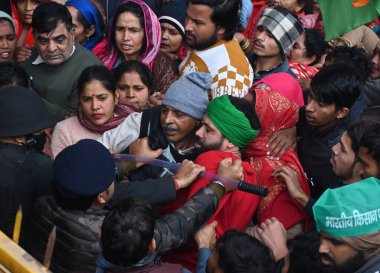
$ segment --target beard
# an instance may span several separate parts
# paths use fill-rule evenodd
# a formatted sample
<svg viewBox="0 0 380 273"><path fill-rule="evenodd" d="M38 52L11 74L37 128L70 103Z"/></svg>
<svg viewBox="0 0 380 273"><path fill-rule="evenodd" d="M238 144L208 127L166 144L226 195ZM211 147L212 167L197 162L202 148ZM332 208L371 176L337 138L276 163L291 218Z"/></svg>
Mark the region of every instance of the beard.
<svg viewBox="0 0 380 273"><path fill-rule="evenodd" d="M324 268L323 272L326 273L351 273L355 272L360 268L366 263L366 260L363 252L358 252L357 254L347 261L340 265L337 265L333 259L329 256L326 254L321 254L321 256L327 258L325 259L329 259L332 264L330 265L332 266L324 266Z"/></svg>
<svg viewBox="0 0 380 273"><path fill-rule="evenodd" d="M203 50L213 45L218 41L217 37L215 33L212 34L212 35L202 40L200 40L198 41L193 35L191 36L195 38L191 40L185 38L185 43L191 48L195 50ZM186 34L190 34L191 35L190 33L186 33Z"/></svg>
<svg viewBox="0 0 380 273"><path fill-rule="evenodd" d="M204 153L208 151L215 150L220 150L221 147L224 140L224 137L222 137L218 142L207 144L205 144L205 142L198 139L197 142L200 146L201 147L196 147L196 151L200 154L200 153Z"/></svg>

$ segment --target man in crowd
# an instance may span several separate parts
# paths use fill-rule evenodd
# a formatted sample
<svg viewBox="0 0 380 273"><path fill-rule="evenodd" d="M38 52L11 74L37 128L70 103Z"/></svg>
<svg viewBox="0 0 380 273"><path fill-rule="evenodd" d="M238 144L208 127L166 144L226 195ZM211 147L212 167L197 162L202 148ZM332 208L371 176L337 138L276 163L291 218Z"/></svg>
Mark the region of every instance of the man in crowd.
<svg viewBox="0 0 380 273"><path fill-rule="evenodd" d="M345 272L366 273L374 273L379 272L380 266L380 220L378 215L379 209L378 197L380 193L380 180L373 178L369 178L356 183L336 189L329 189L323 194L313 207L317 230L320 231L321 237L319 251L321 255L321 261L327 272L341 273Z"/></svg>
<svg viewBox="0 0 380 273"><path fill-rule="evenodd" d="M197 157L195 162L205 167L207 172L216 173L217 167L220 161L227 158L237 159L241 159L241 149L253 139L258 133L258 124L251 106L247 100L226 95L224 95L212 100L208 105L206 113L203 118L203 126L195 133L198 138L197 146L203 153ZM259 197L239 191L236 191L226 195L218 210L209 221L217 220L218 224L216 228L216 233L218 238L225 232L230 229L244 230L256 211L259 201ZM193 241L180 250L176 250L171 253L169 259L170 262L178 261L192 271L197 262L197 251ZM210 179L204 178L199 178L190 187L179 192L178 193L176 202L163 208L164 213L167 213L181 205L192 196L201 188L208 184ZM243 162L244 176L244 181L254 184L257 184L256 174L252 166L247 162Z"/></svg>
<svg viewBox="0 0 380 273"><path fill-rule="evenodd" d="M38 6L33 13L32 25L34 34L35 44L31 57L22 64L26 71L33 79L36 92L44 99L50 114L54 116L57 121L62 120L75 111L78 105L77 81L82 70L87 67L95 64L102 65L101 61L89 51L84 48L80 45L74 42L74 32L71 15L65 6L55 3L46 3Z"/></svg>
<svg viewBox="0 0 380 273"><path fill-rule="evenodd" d="M254 73L254 82L259 80L270 74L280 72L285 72L295 76L289 67L286 55L290 50L298 38L304 31L301 23L292 13L281 7L276 6L265 9L259 21L254 35L253 54L250 60Z"/></svg>
<svg viewBox="0 0 380 273"><path fill-rule="evenodd" d="M238 97L242 97L248 92L253 80L253 71L238 42L232 38L239 24L239 10L241 7L241 1L237 0L222 1L200 0L190 0L187 10L187 17L185 25L185 43L192 49L179 67L181 77L182 76L195 71L207 72L211 74L213 80L209 95L213 98L226 94L232 95Z"/></svg>
<svg viewBox="0 0 380 273"><path fill-rule="evenodd" d="M342 181L334 173L330 163L332 147L336 144L347 127L346 117L349 115L350 107L354 104L362 89L362 82L356 75L355 71L343 64L333 64L322 68L311 81L311 89L306 107L300 109L300 119L297 127L300 138L298 143L299 151L299 158L311 185L312 198L317 198L322 194L325 189L338 187L342 185Z"/></svg>
<svg viewBox="0 0 380 273"><path fill-rule="evenodd" d="M0 88L0 180L2 181L0 187L0 229L8 236L12 238L17 211L20 206L22 207L23 219L21 229L20 245L24 246L30 236L28 227L31 219L31 214L34 202L39 196L51 194L53 177L52 170L53 161L46 155L42 153L46 139L44 129L54 126L56 122L49 114L40 97L33 92L23 87L17 86L8 86Z"/></svg>
<svg viewBox="0 0 380 273"><path fill-rule="evenodd" d="M201 72L195 72L182 77L170 86L162 102L162 106L158 106L145 110L141 113L133 113L126 118L124 122L115 129L105 132L99 141L106 147L120 153L126 149L136 139L148 136L151 146L156 149L163 148L163 154L161 159L172 162L181 162L185 159L193 160L196 156L194 145L196 140L195 131L200 127L202 118L206 109L208 103L207 90L210 88L212 80L210 74ZM132 174L131 180L144 180L148 178L154 178L172 174L169 170L164 168L151 166L146 166Z"/></svg>
<svg viewBox="0 0 380 273"><path fill-rule="evenodd" d="M109 151L97 141L86 139L64 149L56 158L53 165L54 175L54 196L47 196L37 200L35 207L31 229L33 233L28 251L36 258L42 262L50 232L55 225L57 232L54 254L52 260L52 270L57 273L94 268L96 255L100 253L100 229L104 218L108 211L105 207L114 194L115 162ZM162 254L185 243L194 232L216 211L219 201L225 193L224 185L212 183L200 191L182 207L171 214L159 219L155 223L154 238L156 242L156 253ZM217 174L228 178L237 179L242 176L241 161L230 162L226 160L221 162ZM193 170L183 175L188 180L194 180L202 168L194 168Z"/></svg>

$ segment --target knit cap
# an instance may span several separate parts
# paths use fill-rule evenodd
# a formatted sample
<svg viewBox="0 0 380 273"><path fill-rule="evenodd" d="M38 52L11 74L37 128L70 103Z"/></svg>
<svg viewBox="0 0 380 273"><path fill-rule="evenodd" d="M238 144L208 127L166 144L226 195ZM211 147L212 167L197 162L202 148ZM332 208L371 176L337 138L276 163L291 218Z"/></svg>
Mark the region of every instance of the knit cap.
<svg viewBox="0 0 380 273"><path fill-rule="evenodd" d="M158 18L160 22L166 22L170 24L176 28L180 33L183 37L185 34L185 30L184 26L186 17L187 3L187 1L181 0L177 0L175 1L171 1L167 4L163 6L160 13L160 17Z"/></svg>
<svg viewBox="0 0 380 273"><path fill-rule="evenodd" d="M346 186L326 190L313 207L313 211L317 229L326 233L335 238L359 236L371 233L380 230L380 205L379 201L380 191L380 180L372 177Z"/></svg>
<svg viewBox="0 0 380 273"><path fill-rule="evenodd" d="M291 13L287 10L278 6L273 7L269 7L265 9L257 25L258 26L263 26L274 36L276 40L280 45L283 51L286 53L289 51L297 39L304 31L301 23L296 16Z"/></svg>
<svg viewBox="0 0 380 273"><path fill-rule="evenodd" d="M162 102L162 104L176 109L197 119L202 119L207 107L208 103L208 94L207 90L211 88L212 81L212 77L209 73L201 72L194 72L184 76L180 78L169 87Z"/></svg>
<svg viewBox="0 0 380 273"><path fill-rule="evenodd" d="M6 19L12 24L13 28L14 30L15 28L15 24L11 16L5 12L4 12L0 10L0 19Z"/></svg>

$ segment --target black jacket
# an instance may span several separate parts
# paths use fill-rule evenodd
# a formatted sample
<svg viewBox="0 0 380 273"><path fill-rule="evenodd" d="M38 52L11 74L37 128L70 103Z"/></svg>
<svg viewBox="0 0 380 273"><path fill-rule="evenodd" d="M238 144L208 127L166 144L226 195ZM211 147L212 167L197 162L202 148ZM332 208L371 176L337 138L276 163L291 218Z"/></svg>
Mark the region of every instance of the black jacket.
<svg viewBox="0 0 380 273"><path fill-rule="evenodd" d="M0 142L0 229L8 236L12 238L16 212L21 204L23 215L22 227L20 236L20 244L23 245L28 237L28 229L31 212L35 199L40 196L51 194L52 192L53 170L52 165L53 161L45 154L41 154L18 145Z"/></svg>

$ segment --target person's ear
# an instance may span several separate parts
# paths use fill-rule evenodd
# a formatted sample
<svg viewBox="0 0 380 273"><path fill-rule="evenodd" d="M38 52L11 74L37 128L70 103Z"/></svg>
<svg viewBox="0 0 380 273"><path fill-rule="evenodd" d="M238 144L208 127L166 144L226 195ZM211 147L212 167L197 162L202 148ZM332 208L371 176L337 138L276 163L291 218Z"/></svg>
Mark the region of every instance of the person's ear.
<svg viewBox="0 0 380 273"><path fill-rule="evenodd" d="M120 94L119 90L116 90L115 93L115 105L118 104L120 96Z"/></svg>
<svg viewBox="0 0 380 273"><path fill-rule="evenodd" d="M337 113L337 119L341 119L346 117L347 116L348 116L350 110L348 108L344 107L340 109L339 109Z"/></svg>
<svg viewBox="0 0 380 273"><path fill-rule="evenodd" d="M154 253L154 252L156 249L156 242L154 238L153 237L149 245L149 251L150 253Z"/></svg>
<svg viewBox="0 0 380 273"><path fill-rule="evenodd" d="M107 191L102 191L104 192L99 193L96 198L97 202L100 204L104 205L107 201Z"/></svg>
<svg viewBox="0 0 380 273"><path fill-rule="evenodd" d="M86 36L87 40L89 39L94 35L96 30L94 25L91 25L87 30Z"/></svg>
<svg viewBox="0 0 380 273"><path fill-rule="evenodd" d="M219 26L217 26L216 30L217 28L217 36L219 37L223 37L226 31L225 27Z"/></svg>
<svg viewBox="0 0 380 273"><path fill-rule="evenodd" d="M294 10L295 10L296 13L298 13L304 8L305 4L306 3L299 3L301 4L297 3Z"/></svg>
<svg viewBox="0 0 380 273"><path fill-rule="evenodd" d="M316 55L313 55L310 57L305 56L305 60L306 60L305 64L309 66L311 64L316 60Z"/></svg>

